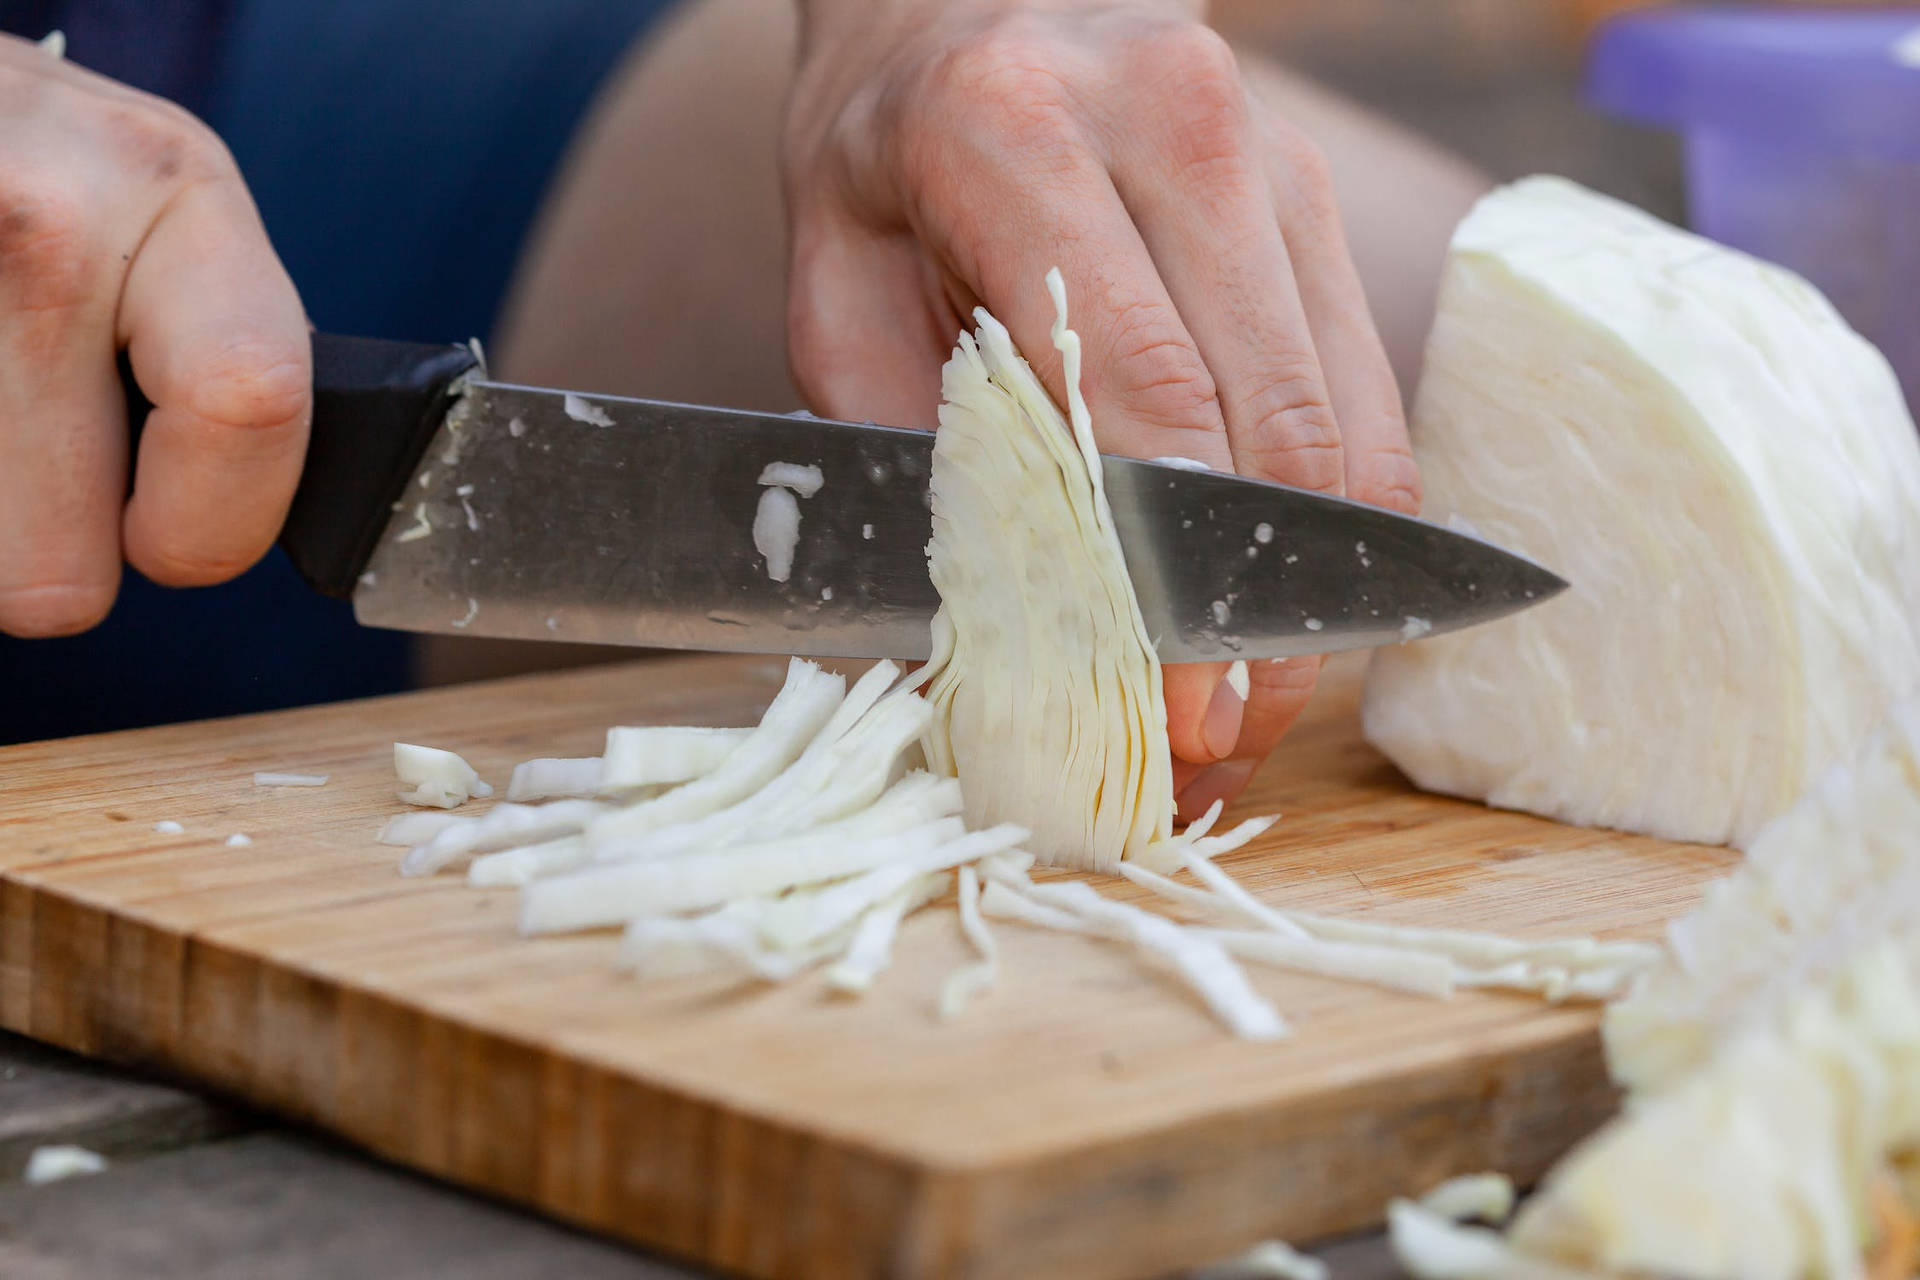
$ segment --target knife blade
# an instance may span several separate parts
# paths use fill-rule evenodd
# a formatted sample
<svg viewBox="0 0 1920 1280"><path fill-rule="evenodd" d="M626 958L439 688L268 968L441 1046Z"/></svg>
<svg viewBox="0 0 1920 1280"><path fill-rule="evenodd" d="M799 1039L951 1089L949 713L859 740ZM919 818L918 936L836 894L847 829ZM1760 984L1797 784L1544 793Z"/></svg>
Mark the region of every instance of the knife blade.
<svg viewBox="0 0 1920 1280"><path fill-rule="evenodd" d="M919 660L929 655L931 617L940 604L926 570L932 434L890 427L512 385L488 380L468 349L315 335L316 408L308 459L281 541L307 581L330 594L349 595L363 624L414 631L662 648ZM1546 569L1476 537L1345 499L1188 466L1103 455L1104 482L1147 629L1163 662L1285 657L1380 645L1479 625L1548 599L1567 585ZM774 582L753 535L765 467L778 462L820 468L821 488L797 500L801 517L790 577Z"/></svg>

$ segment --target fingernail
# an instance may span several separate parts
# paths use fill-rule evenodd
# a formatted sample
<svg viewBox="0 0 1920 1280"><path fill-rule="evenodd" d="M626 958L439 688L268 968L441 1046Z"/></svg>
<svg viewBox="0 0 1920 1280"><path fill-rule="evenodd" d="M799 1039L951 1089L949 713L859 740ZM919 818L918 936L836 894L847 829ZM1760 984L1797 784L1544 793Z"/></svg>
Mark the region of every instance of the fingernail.
<svg viewBox="0 0 1920 1280"><path fill-rule="evenodd" d="M1258 762L1250 760L1228 760L1211 765L1201 771L1177 797L1178 815L1182 821L1190 821L1204 813L1216 799L1230 804L1249 782Z"/></svg>
<svg viewBox="0 0 1920 1280"><path fill-rule="evenodd" d="M1216 761L1231 755L1237 744L1244 716L1245 702L1228 678L1223 677L1214 691L1204 714L1201 729L1201 740Z"/></svg>

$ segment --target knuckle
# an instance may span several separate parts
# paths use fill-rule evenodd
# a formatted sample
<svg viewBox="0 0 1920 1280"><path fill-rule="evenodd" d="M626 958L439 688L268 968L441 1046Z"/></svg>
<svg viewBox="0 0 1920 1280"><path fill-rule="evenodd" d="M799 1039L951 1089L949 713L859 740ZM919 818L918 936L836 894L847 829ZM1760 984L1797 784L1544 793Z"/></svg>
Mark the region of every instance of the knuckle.
<svg viewBox="0 0 1920 1280"><path fill-rule="evenodd" d="M111 581L91 582L75 580L43 582L0 588L0 630L20 638L51 638L74 635L89 629L104 619L110 611L116 594L115 586Z"/></svg>
<svg viewBox="0 0 1920 1280"><path fill-rule="evenodd" d="M1136 78L1157 88L1157 118L1173 150L1173 160L1183 168L1208 168L1230 161L1238 167L1248 166L1251 152L1251 119L1234 54L1224 39L1206 27L1191 25L1174 27L1154 36L1134 56L1145 64L1134 71Z"/></svg>
<svg viewBox="0 0 1920 1280"><path fill-rule="evenodd" d="M1133 76L1155 86L1177 119L1220 120L1242 126L1249 117L1236 57L1226 40L1207 27L1192 24L1170 27L1150 35L1135 46Z"/></svg>
<svg viewBox="0 0 1920 1280"><path fill-rule="evenodd" d="M27 312L59 310L79 306L94 294L95 258L86 251L88 221L86 211L76 195L51 182L23 176L0 184L0 283L7 291L9 308Z"/></svg>
<svg viewBox="0 0 1920 1280"><path fill-rule="evenodd" d="M1236 433L1235 450L1241 464L1257 474L1280 482L1337 493L1343 488L1343 455L1338 424L1317 367L1309 358L1283 362L1265 380L1239 396L1235 417L1242 426Z"/></svg>
<svg viewBox="0 0 1920 1280"><path fill-rule="evenodd" d="M309 411L311 392L310 350L306 344L275 336L241 333L192 354L185 366L181 407L199 419L220 426L251 429L281 427L303 420Z"/></svg>
<svg viewBox="0 0 1920 1280"><path fill-rule="evenodd" d="M977 136L976 145L1053 143L1071 132L1072 95L1067 82L1065 66L1049 42L1020 17L1007 17L995 21L943 52L934 62L929 81L931 90L918 99L928 134L950 133L958 137ZM977 124L980 129L953 128L956 121Z"/></svg>
<svg viewBox="0 0 1920 1280"><path fill-rule="evenodd" d="M1237 92L1239 77L1238 62L1229 42L1214 29L1198 23L1180 23L1147 36L1153 55L1164 69L1184 82L1199 85L1209 84Z"/></svg>
<svg viewBox="0 0 1920 1280"><path fill-rule="evenodd" d="M1295 203L1309 214L1324 218L1337 217L1337 201L1332 170L1325 151L1317 143L1303 135L1295 133L1287 137L1280 150L1287 182L1292 189Z"/></svg>
<svg viewBox="0 0 1920 1280"><path fill-rule="evenodd" d="M1129 407L1129 414L1161 428L1209 428L1217 431L1222 425L1216 383L1201 357L1163 308L1143 302L1121 308L1115 318L1105 364L1116 392Z"/></svg>
<svg viewBox="0 0 1920 1280"><path fill-rule="evenodd" d="M1350 480L1350 496L1357 500L1409 515L1418 515L1422 501L1422 484L1416 461L1409 450L1403 446L1380 449L1357 461L1354 475Z"/></svg>
<svg viewBox="0 0 1920 1280"><path fill-rule="evenodd" d="M1032 88L1048 82L1048 41L1031 20L1019 13L1004 13L985 20L964 36L952 42L936 58L934 82L939 88L969 96L978 95L983 90Z"/></svg>
<svg viewBox="0 0 1920 1280"><path fill-rule="evenodd" d="M223 142L203 122L178 105L156 97L144 97L111 105L101 125L127 172L141 174L165 184L200 181L235 173L235 166Z"/></svg>
<svg viewBox="0 0 1920 1280"><path fill-rule="evenodd" d="M1321 671L1321 661L1314 656L1249 662L1249 680L1252 698L1267 703L1280 702L1307 696L1315 688Z"/></svg>

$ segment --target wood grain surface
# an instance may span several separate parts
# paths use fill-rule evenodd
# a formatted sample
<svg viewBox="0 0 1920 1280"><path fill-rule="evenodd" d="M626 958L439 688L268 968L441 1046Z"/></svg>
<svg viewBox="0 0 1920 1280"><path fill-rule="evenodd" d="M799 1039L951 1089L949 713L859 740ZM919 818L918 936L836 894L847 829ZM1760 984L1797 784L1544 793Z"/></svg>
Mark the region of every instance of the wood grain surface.
<svg viewBox="0 0 1920 1280"><path fill-rule="evenodd" d="M1526 1180L1611 1110L1592 1010L1479 993L1436 1002L1262 970L1252 976L1296 1024L1293 1039L1272 1046L1234 1043L1186 994L1109 944L1002 925L1003 983L957 1024L932 1017L940 978L970 957L949 910L922 913L902 933L894 967L865 1001L837 1000L809 981L771 990L686 982L643 985L612 973L613 933L522 942L513 932L514 893L471 889L457 876L403 881L373 833L395 808L389 744L397 737L458 749L496 783L522 757L595 753L608 723L751 723L778 685L783 666L764 659L700 658L625 664L350 704L0 749L0 1025L82 1052L162 1068L331 1131L412 1167L710 1265L757 1276L1146 1276L1217 1258L1268 1235L1306 1241L1376 1221L1386 1198L1465 1170L1500 1167ZM1379 920L1552 935L1653 936L1733 855L1551 823L1415 793L1356 733L1357 667L1342 663L1241 808L1287 818L1227 866L1267 901ZM328 772L319 789L256 789L254 769Z"/></svg>

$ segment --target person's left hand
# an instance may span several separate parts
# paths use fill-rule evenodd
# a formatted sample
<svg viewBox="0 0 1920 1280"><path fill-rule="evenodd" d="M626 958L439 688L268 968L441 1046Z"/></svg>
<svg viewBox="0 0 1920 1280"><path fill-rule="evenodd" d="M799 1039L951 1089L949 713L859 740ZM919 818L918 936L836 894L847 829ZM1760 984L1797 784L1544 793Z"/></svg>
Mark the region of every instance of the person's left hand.
<svg viewBox="0 0 1920 1280"><path fill-rule="evenodd" d="M1043 275L1056 264L1063 271L1085 352L1084 389L1103 451L1142 457L1182 454L1216 467L1416 512L1420 495L1398 392L1347 251L1324 159L1288 122L1249 102L1230 49L1179 0L803 0L802 52L782 145L791 228L790 355L797 383L818 413L931 427L941 366L977 303L1000 317L1057 400L1065 403ZM1308 659L1251 664L1252 697L1244 704L1225 682L1223 663L1166 667L1169 734L1183 815L1237 794L1306 704L1320 664Z"/></svg>

